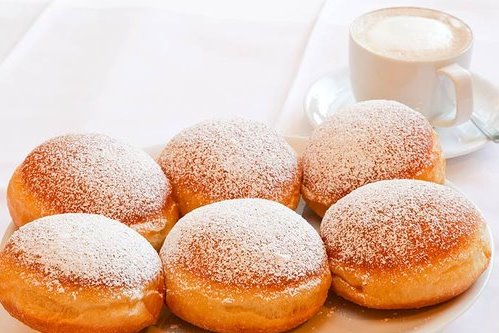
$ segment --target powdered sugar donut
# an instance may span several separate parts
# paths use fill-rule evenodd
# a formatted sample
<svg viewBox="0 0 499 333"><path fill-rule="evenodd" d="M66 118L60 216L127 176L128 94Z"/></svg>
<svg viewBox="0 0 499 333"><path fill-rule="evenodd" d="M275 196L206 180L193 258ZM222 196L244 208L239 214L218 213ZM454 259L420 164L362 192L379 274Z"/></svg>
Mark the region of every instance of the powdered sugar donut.
<svg viewBox="0 0 499 333"><path fill-rule="evenodd" d="M20 226L43 216L65 213L91 213L104 215L117 220L133 228L149 240L156 248L160 247L166 235L178 218L178 209L173 201L169 182L155 161L143 151L104 135L96 134L77 134L60 136L47 141L34 149L16 170L10 181L7 195L9 210L14 222Z"/></svg>
<svg viewBox="0 0 499 333"><path fill-rule="evenodd" d="M198 207L217 201L240 198L262 198L277 201L293 209L297 206L299 200L302 171L301 166L294 152L284 139L266 125L254 121L242 119L222 119L206 121L184 130L174 137L165 147L158 160L163 170L172 183L174 195L183 215Z"/></svg>
<svg viewBox="0 0 499 333"><path fill-rule="evenodd" d="M330 275L324 246L317 232L302 217L283 205L272 201L260 199L236 199L211 204L194 210L180 219L167 237L160 253L164 265L167 293L166 302L172 312L187 321L203 328L218 332L281 332L299 325L314 315L326 299L330 283Z"/></svg>
<svg viewBox="0 0 499 333"><path fill-rule="evenodd" d="M445 163L436 133L428 122L421 114L398 102L381 100L374 100L357 103L334 114L315 130L303 155L303 166L304 170L302 190L302 194L306 202L318 215L323 216L326 210L339 199L362 185L380 180L391 179L420 179L443 184L445 177Z"/></svg>
<svg viewBox="0 0 499 333"><path fill-rule="evenodd" d="M326 212L321 225L321 235L326 245L333 278L332 288L338 295L364 306L381 309L417 308L443 302L465 291L480 275L486 268L490 260L491 250L485 223L477 208L457 191L449 187L419 180L387 180L369 184L355 190L338 201Z"/></svg>
<svg viewBox="0 0 499 333"><path fill-rule="evenodd" d="M64 333L68 332L81 333L94 332L98 333L135 332L156 322L163 304L164 282L160 259L153 247L137 233L123 224L100 215L84 214L63 214L45 217L23 226L13 234L0 254L0 301L10 314L36 330L49 333Z"/></svg>

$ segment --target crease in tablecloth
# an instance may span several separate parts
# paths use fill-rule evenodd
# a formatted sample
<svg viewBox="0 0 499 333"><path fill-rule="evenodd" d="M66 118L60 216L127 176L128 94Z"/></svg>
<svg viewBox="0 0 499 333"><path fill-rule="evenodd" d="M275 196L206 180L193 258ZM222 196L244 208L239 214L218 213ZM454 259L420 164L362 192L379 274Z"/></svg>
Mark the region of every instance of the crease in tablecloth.
<svg viewBox="0 0 499 333"><path fill-rule="evenodd" d="M308 18L297 19L294 11L284 17L278 6L273 7L277 19L273 22L269 13L264 17L232 18L211 16L196 12L192 14L173 10L153 8L88 8L76 7L65 1L56 1L48 8L0 66L0 137L4 158L0 166L0 180L0 184L5 184L11 172L31 148L48 138L62 133L85 131L106 133L140 146L162 143L181 129L205 118L240 115L272 123L286 96L314 18L310 9ZM315 0L315 7L319 7L321 0Z"/></svg>
<svg viewBox="0 0 499 333"><path fill-rule="evenodd" d="M18 42L22 39L24 34L34 25L41 14L47 7L51 0L42 0L18 1L0 0L0 29L1 33L0 46L0 64L15 47Z"/></svg>

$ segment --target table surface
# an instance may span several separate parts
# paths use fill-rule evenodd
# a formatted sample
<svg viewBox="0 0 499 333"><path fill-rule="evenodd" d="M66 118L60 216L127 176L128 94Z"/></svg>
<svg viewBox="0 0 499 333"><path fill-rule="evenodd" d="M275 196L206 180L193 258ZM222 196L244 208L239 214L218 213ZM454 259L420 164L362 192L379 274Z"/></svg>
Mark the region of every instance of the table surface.
<svg viewBox="0 0 499 333"><path fill-rule="evenodd" d="M140 146L161 144L181 129L200 120L217 116L239 115L256 119L280 127L283 113L301 112L301 101L309 81L332 69L346 66L348 23L367 9L392 5L393 1L334 0L323 6L322 0L303 1L265 0L234 2L225 0L107 1L0 1L0 230L2 234L9 222L5 199L5 187L15 167L32 148L49 137L68 132L103 132ZM481 151L447 161L447 177L481 208L498 242L499 236L499 146L489 143ZM443 1L396 1L401 5L417 5L441 8L461 17L473 27L475 37L474 56L472 69L499 86L499 41L496 36L499 29L499 3L493 1ZM499 332L499 321L494 319L499 305L499 274L495 268L490 282L483 295L471 309L447 328L444 332ZM325 40L326 34L317 31L316 19L323 8L328 7L333 16L320 24L334 32L333 40ZM314 43L325 44L316 61L307 60L315 51L310 49ZM299 132L309 130L308 125L299 121L293 127Z"/></svg>

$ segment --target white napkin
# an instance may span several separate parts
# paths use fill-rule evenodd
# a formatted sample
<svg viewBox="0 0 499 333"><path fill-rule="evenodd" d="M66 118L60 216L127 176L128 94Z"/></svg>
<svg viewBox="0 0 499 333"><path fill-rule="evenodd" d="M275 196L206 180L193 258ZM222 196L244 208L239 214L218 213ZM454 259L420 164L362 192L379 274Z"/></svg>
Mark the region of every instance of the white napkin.
<svg viewBox="0 0 499 333"><path fill-rule="evenodd" d="M322 0L308 2L276 0L241 4L225 0L217 0L207 3L199 0L179 1L56 1L47 8L0 66L0 138L2 146L2 157L0 161L0 186L6 183L11 172L30 149L49 137L65 132L88 131L108 133L139 146L165 143L168 138L186 126L210 117L240 115L272 123L278 115L300 61L303 49Z"/></svg>
<svg viewBox="0 0 499 333"><path fill-rule="evenodd" d="M443 0L438 2L432 1L393 1L329 0L325 4L312 32L299 69L283 108L278 123L278 128L283 134L308 136L312 130L304 115L303 102L308 87L323 75L340 68L348 66L348 30L350 22L362 13L379 8L394 6L413 6L428 7L442 10L460 17L472 27L474 34L474 52L471 69L499 86L499 39L497 38L499 10L496 0L469 1ZM480 207L493 231L495 239L499 242L499 206L497 201L499 197L499 145L489 144L481 151L448 161L447 168L447 178L455 184L472 200ZM443 331L448 333L489 332L499 332L499 320L495 320L496 311L499 307L499 273L496 268L486 289L473 307ZM495 265L499 265L499 259L495 259Z"/></svg>

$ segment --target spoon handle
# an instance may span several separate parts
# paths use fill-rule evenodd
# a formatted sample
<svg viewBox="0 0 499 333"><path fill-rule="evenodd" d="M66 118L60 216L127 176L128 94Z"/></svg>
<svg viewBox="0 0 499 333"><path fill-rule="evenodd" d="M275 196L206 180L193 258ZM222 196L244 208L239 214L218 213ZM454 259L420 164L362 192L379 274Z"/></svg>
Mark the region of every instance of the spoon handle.
<svg viewBox="0 0 499 333"><path fill-rule="evenodd" d="M495 143L499 143L499 130L494 128L493 128L484 122L475 115L472 114L471 119L471 120L478 129L489 139Z"/></svg>

